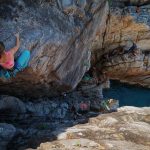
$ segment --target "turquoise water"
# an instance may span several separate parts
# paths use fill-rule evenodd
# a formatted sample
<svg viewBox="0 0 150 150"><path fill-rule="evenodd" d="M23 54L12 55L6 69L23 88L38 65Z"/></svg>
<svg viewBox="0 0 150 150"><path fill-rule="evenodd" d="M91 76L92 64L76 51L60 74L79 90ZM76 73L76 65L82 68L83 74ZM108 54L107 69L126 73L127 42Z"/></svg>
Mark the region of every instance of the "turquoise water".
<svg viewBox="0 0 150 150"><path fill-rule="evenodd" d="M132 85L130 85L118 82L119 81L111 81L111 88L109 89L104 90L103 93L105 98L111 98L119 100L119 105L122 106L131 106L142 107L146 107L150 106L150 89L145 88Z"/></svg>

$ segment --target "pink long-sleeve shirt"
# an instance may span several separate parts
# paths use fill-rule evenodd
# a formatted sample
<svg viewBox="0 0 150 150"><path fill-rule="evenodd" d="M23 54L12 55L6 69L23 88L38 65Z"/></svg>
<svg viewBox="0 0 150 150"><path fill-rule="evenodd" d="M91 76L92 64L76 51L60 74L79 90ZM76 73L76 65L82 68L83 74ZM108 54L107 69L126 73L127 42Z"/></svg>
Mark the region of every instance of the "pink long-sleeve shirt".
<svg viewBox="0 0 150 150"><path fill-rule="evenodd" d="M9 51L5 52L5 53L7 60L5 63L0 63L1 66L6 69L12 69L14 65L14 57L11 52L12 51Z"/></svg>

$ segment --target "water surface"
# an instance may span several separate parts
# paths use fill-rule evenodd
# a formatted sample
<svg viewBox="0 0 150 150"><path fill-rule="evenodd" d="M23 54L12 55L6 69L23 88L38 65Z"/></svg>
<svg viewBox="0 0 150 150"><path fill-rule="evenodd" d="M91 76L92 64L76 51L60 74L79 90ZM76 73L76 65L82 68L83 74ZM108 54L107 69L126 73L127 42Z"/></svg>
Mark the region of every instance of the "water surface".
<svg viewBox="0 0 150 150"><path fill-rule="evenodd" d="M105 99L106 98L113 98L119 100L120 107L121 106L130 106L143 107L147 107L149 106L150 108L150 89L137 86L133 85L129 85L124 83L120 83L119 81L111 81L111 88L109 89L107 89L103 91Z"/></svg>

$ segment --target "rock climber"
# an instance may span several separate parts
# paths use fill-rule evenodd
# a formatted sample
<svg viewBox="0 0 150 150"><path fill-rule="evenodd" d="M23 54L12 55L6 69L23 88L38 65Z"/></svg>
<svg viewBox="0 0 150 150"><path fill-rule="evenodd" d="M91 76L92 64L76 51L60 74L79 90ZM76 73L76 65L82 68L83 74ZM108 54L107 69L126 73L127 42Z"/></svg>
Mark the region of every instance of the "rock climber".
<svg viewBox="0 0 150 150"><path fill-rule="evenodd" d="M3 42L0 41L0 78L3 78L8 79L12 77L15 77L18 72L23 70L24 69L28 66L28 64L30 57L30 51L28 50L24 50L19 56L16 60L15 62L14 58L15 60L15 55L18 50L20 46L20 44L19 33L17 33L16 35L15 33L16 39L16 45L12 48L9 50L5 50L5 46Z"/></svg>

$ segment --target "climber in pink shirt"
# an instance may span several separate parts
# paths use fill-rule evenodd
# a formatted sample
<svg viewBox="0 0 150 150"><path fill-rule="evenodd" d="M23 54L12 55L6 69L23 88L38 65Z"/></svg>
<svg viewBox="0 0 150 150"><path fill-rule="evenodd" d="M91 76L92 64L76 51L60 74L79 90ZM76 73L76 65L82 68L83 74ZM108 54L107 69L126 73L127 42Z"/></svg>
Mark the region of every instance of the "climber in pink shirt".
<svg viewBox="0 0 150 150"><path fill-rule="evenodd" d="M16 45L14 47L7 51L5 50L5 46L3 42L0 42L0 67L1 65L0 72L0 77L3 77L8 79L9 78L12 76L14 77L16 74L18 72L22 70L27 67L30 57L30 51L28 50L24 50L17 59L18 60L14 61L15 55L15 54L18 50L20 46L19 34L15 34L16 38Z"/></svg>

